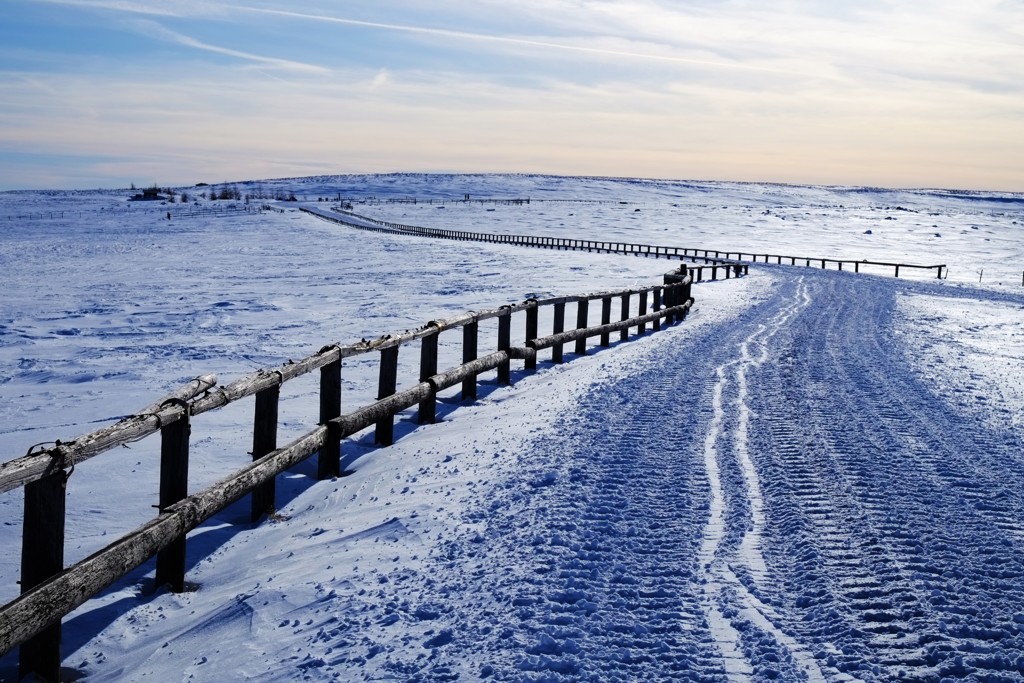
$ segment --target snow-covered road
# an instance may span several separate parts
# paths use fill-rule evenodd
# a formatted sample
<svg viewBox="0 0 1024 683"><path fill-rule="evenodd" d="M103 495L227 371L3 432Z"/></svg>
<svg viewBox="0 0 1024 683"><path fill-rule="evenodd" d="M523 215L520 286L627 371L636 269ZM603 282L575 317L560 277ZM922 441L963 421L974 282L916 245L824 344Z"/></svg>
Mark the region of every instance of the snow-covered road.
<svg viewBox="0 0 1024 683"><path fill-rule="evenodd" d="M442 618L444 642L424 679L441 679L440 672L484 673L498 680L888 681L1019 680L1024 673L1024 465L1019 434L998 431L943 404L908 367L893 339L897 290L891 282L804 270L779 277L766 300L748 310L737 324L654 350L626 377L609 382L584 398L577 414L564 416L556 430L533 444L538 465L498 489L474 515L483 522L468 541L449 543L429 581L452 605Z"/></svg>

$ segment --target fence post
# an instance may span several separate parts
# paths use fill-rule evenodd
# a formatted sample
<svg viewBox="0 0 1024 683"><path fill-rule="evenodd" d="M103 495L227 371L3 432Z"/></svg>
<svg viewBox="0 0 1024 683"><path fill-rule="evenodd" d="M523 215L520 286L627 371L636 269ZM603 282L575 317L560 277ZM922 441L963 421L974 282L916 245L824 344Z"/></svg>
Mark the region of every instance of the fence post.
<svg viewBox="0 0 1024 683"><path fill-rule="evenodd" d="M638 315L643 316L647 314L648 294L646 291L641 291L639 298L639 308ZM638 324L637 333L641 335L646 332L646 323L642 322Z"/></svg>
<svg viewBox="0 0 1024 683"><path fill-rule="evenodd" d="M895 277L898 278L899 276L900 266L901 265L897 264L895 266Z"/></svg>
<svg viewBox="0 0 1024 683"><path fill-rule="evenodd" d="M397 370L399 346L395 346L381 350L379 385L377 400L385 398L394 394L397 383ZM394 415L389 415L379 420L375 427L375 442L380 445L387 446L392 445L394 438Z"/></svg>
<svg viewBox="0 0 1024 683"><path fill-rule="evenodd" d="M502 307L504 309L498 318L498 351L507 350L511 347L511 310L506 307ZM511 383L510 361L506 361L498 365L497 371L499 384L507 385Z"/></svg>
<svg viewBox="0 0 1024 683"><path fill-rule="evenodd" d="M538 308L535 299L526 311L525 336L525 342L527 343L538 338ZM537 366L536 355L531 358L527 358L524 365L526 370L535 370Z"/></svg>
<svg viewBox="0 0 1024 683"><path fill-rule="evenodd" d="M691 299L692 285L692 277L691 281L681 285L680 294L678 295L677 304L682 305ZM678 320L685 320L685 319L689 311L684 310Z"/></svg>
<svg viewBox="0 0 1024 683"><path fill-rule="evenodd" d="M420 372L419 380L423 382L437 374L438 368L438 350L439 330L421 339ZM432 392L429 397L420 402L418 420L419 424L430 424L436 422L436 393Z"/></svg>
<svg viewBox="0 0 1024 683"><path fill-rule="evenodd" d="M588 325L588 318L589 300L585 299L580 299L577 304L577 329L585 329ZM575 351L576 355L586 355L587 337L581 337L576 340Z"/></svg>
<svg viewBox="0 0 1024 683"><path fill-rule="evenodd" d="M341 359L321 368L320 389L320 424L326 424L331 420L341 415ZM318 455L318 470L317 475L319 480L340 476L340 434L336 433L334 429L329 429L325 442Z"/></svg>
<svg viewBox="0 0 1024 683"><path fill-rule="evenodd" d="M475 320L463 326L463 353L462 362L466 363L476 360L478 351L478 322ZM464 380L462 386L462 400L475 400L477 397L477 381L475 375Z"/></svg>
<svg viewBox="0 0 1024 683"><path fill-rule="evenodd" d="M43 478L25 485L23 532L21 567L21 592L25 593L63 570L64 550L66 473L61 469ZM45 680L60 681L61 646L61 622L58 621L21 645L19 653L19 680L34 674Z"/></svg>
<svg viewBox="0 0 1024 683"><path fill-rule="evenodd" d="M629 312L630 294L626 292L622 294L620 313L620 321L629 319ZM624 328L620 330L620 341L626 341L628 338L628 328Z"/></svg>
<svg viewBox="0 0 1024 683"><path fill-rule="evenodd" d="M676 292L678 289L678 285L667 281L670 279L666 276L666 285L664 289L664 297L663 299L665 308L671 308L675 306L676 296ZM674 314L670 313L665 316L665 325L671 325L674 321Z"/></svg>
<svg viewBox="0 0 1024 683"><path fill-rule="evenodd" d="M277 449L278 410L280 390L279 384L257 393L255 399L252 457L254 461ZM263 514L270 514L275 508L275 480L271 479L253 491L251 497L251 522L257 522Z"/></svg>
<svg viewBox="0 0 1024 683"><path fill-rule="evenodd" d="M602 302L601 325L609 325L611 321L611 312L612 302L611 297L603 297ZM610 347L610 332L605 332L601 334L600 341L600 345L603 347Z"/></svg>
<svg viewBox="0 0 1024 683"><path fill-rule="evenodd" d="M565 309L565 302L561 301L554 304L553 327L553 334L558 334L564 331ZM563 363L563 351L564 345L560 343L552 345L552 362L558 364Z"/></svg>
<svg viewBox="0 0 1024 683"><path fill-rule="evenodd" d="M161 429L161 457L159 507L160 512L187 497L190 424L189 410L187 406L181 418ZM184 577L185 573L186 547L184 533L157 554L156 573L156 585L160 586L166 584L172 592L183 592L185 587Z"/></svg>
<svg viewBox="0 0 1024 683"><path fill-rule="evenodd" d="M653 302L652 311L660 311L662 308L662 292L661 288L655 288L653 291ZM660 331L661 327L661 319L657 318L652 323L652 327L654 331Z"/></svg>

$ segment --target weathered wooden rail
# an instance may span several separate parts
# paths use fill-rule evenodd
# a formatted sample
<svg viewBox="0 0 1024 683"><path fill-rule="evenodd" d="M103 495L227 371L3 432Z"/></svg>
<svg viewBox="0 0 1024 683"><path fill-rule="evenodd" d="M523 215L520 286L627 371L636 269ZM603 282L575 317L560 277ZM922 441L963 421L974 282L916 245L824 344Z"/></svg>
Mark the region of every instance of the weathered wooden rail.
<svg viewBox="0 0 1024 683"><path fill-rule="evenodd" d="M341 475L341 441L373 425L376 443L391 445L396 415L416 405L419 423L434 422L439 392L461 385L461 400L475 400L480 374L495 370L499 384L511 383L511 360L522 360L526 370L536 370L539 352L550 349L552 363L563 363L563 346L575 342L574 353L586 355L590 338L606 348L617 331L620 340L682 320L693 305L690 274L685 266L665 276L664 284L638 289L528 301L430 322L419 329L349 345L331 344L305 359L256 372L219 387L215 376L199 377L163 399L110 426L66 442L55 442L49 447L0 464L0 493L24 487L24 514L20 596L0 608L0 657L20 645L19 678L34 675L50 681L59 681L61 618L131 571L156 555L156 582L178 592L185 588L185 534L250 492L253 522L274 509L275 476L318 453L317 474L322 479ZM162 436L158 512L155 518L70 567L63 567L66 479L76 466L108 450L158 433ZM188 495L189 442L194 417L254 395L252 461L226 478L198 492ZM319 414L316 427L283 447L277 444L279 394L283 383L320 370ZM341 401L341 372L343 359L370 353L379 353L379 392L377 401L343 415ZM397 392L398 349L418 340L420 348L419 382ZM462 332L462 364L438 371L438 336L456 330ZM478 356L480 321L498 319L495 351ZM512 321L520 313L525 319L523 346L511 346ZM552 334L539 336L539 310L551 306ZM576 326L566 330L566 306L576 306ZM600 302L600 324L591 324L590 302ZM621 317L613 321L613 304L618 298Z"/></svg>
<svg viewBox="0 0 1024 683"><path fill-rule="evenodd" d="M863 260L804 257L734 251L729 251L563 238L459 231L418 227L383 221L348 211L333 213L302 208L302 210L349 227L366 230L375 228L379 231L460 240L511 244L565 250L581 250L683 260L709 265L711 279L717 279L719 268L723 269L727 278L732 274L748 274L748 262L772 264L827 268L833 264L837 270L851 269L858 274L862 266L876 266L894 269L895 277L899 277L901 269L935 270L938 278L942 278L946 265L923 265ZM694 275L694 281L700 281L703 274L700 268ZM340 214L354 220L344 220Z"/></svg>

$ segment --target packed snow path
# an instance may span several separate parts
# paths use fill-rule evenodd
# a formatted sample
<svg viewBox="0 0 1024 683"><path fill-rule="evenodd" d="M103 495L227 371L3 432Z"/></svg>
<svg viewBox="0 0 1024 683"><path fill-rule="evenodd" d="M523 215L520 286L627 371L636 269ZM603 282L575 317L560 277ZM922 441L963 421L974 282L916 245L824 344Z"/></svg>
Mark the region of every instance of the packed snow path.
<svg viewBox="0 0 1024 683"><path fill-rule="evenodd" d="M482 530L447 546L428 589L452 607L428 668L417 670L428 679L462 673L502 680L883 681L938 680L1019 681L1024 673L1024 471L1019 434L993 432L982 419L946 405L921 384L892 339L896 283L806 271L781 280L766 300L748 310L741 324L655 353L628 378L600 387L524 464L523 478L500 492L477 514Z"/></svg>

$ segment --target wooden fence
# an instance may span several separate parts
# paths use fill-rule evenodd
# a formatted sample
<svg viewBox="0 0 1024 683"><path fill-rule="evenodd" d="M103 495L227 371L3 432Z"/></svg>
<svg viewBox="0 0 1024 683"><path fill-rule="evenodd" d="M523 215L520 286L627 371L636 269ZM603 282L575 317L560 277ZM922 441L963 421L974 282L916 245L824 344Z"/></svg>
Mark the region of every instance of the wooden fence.
<svg viewBox="0 0 1024 683"><path fill-rule="evenodd" d="M659 258L685 260L702 264L689 269L694 282L702 282L706 270L711 280L717 280L720 271L726 279L737 276L748 274L748 266L739 262L707 255L703 256L681 248L641 244L522 235L483 233L419 227L378 220L346 211L330 212L300 206L300 210L326 220L352 228L369 231L464 241L472 241L563 250L583 250L601 253L614 253Z"/></svg>
<svg viewBox="0 0 1024 683"><path fill-rule="evenodd" d="M727 251L563 238L499 234L436 229L405 225L380 220L345 211L334 213L303 208L305 212L357 229L369 229L376 228L380 231L440 238L510 244L565 250L584 250L594 252L618 253L659 258L663 257L707 264L712 279L716 279L720 267L727 278L732 274L747 274L748 262L784 265L802 265L827 269L830 264L837 266L837 270L849 269L858 274L862 266L877 266L895 269L895 277L899 277L901 269L935 270L941 280L946 264L927 266L912 264L861 260L790 256L733 251ZM701 281L702 271L694 273L694 281Z"/></svg>
<svg viewBox="0 0 1024 683"><path fill-rule="evenodd" d="M866 260L833 259L827 258L785 256L773 254L751 254L739 252L709 252L717 254L724 254L723 258L730 258L734 255L739 260L748 260L755 263L762 261L766 264L770 263L794 265L804 265L808 267L817 267L820 262L820 268L825 269L831 264L836 264L840 271L844 270L844 265L851 266L854 273L859 273L861 266L877 266L895 268L894 274L898 279L901 269L935 270L937 279L942 279L944 270L948 267L944 264L928 266L902 263L870 261Z"/></svg>
<svg viewBox="0 0 1024 683"><path fill-rule="evenodd" d="M304 360L253 373L221 387L213 375L200 377L134 415L97 431L0 464L0 493L24 487L24 512L20 596L0 608L0 656L20 645L19 678L34 674L50 681L59 681L61 618L155 555L157 585L168 585L173 592L185 589L185 534L249 492L253 522L274 509L275 476L318 453L317 472L320 479L340 476L341 440L373 425L377 444L392 444L396 414L418 405L418 422L434 422L438 393L461 385L462 400L476 399L479 374L496 370L498 383L511 383L511 360L523 360L526 371L536 369L539 351L550 349L552 362L562 363L564 346L573 342L575 354L586 354L588 340L596 337L603 348L611 345L613 334L622 340L684 319L693 303L690 293L692 280L685 265L658 286L588 295L533 300L430 322L416 330L350 345L329 345ZM108 450L160 432L161 444L158 516L71 567L63 567L66 480L75 467ZM221 481L189 496L188 492L189 442L193 418L249 396L255 396L252 462ZM320 370L318 426L285 446L277 445L279 391L284 382ZM341 376L343 359L369 353L379 353L379 400L342 415ZM420 359L418 384L396 392L399 348L419 340ZM462 364L438 372L438 340L441 333L462 330ZM478 355L479 322L497 318L496 349L487 355ZM513 316L521 313L525 321L524 346L511 346ZM539 336L539 310L551 306L552 334ZM566 330L566 305L575 305L576 325ZM590 302L600 302L600 324L591 325ZM619 299L621 315L613 322L613 303Z"/></svg>

